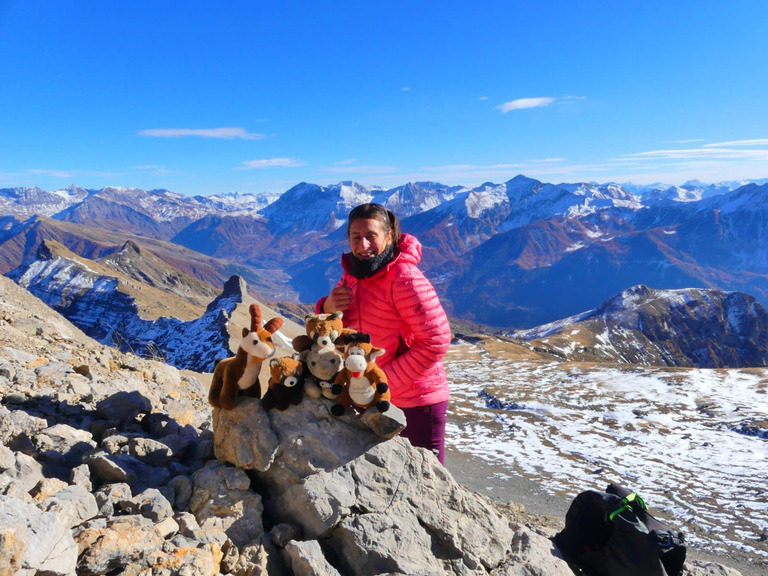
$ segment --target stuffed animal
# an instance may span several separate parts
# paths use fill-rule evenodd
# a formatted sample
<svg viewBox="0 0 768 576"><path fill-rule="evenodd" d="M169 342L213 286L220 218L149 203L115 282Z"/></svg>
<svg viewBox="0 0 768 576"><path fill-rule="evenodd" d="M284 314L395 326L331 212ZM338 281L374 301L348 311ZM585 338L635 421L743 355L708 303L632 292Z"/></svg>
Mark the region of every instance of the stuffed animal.
<svg viewBox="0 0 768 576"><path fill-rule="evenodd" d="M300 357L306 368L304 390L309 397L316 399L322 396L331 400L336 399L337 395L332 393L331 388L336 375L343 367L344 356L335 346L323 348L313 343L310 348L301 352Z"/></svg>
<svg viewBox="0 0 768 576"><path fill-rule="evenodd" d="M340 310L330 314L318 314L310 313L305 316L305 325L306 335L301 335L296 337L292 340L292 344L294 351L301 352L310 348L314 344L321 348L333 348L336 344L337 339L343 334L348 333L354 333L355 331L344 327L342 322L343 314Z"/></svg>
<svg viewBox="0 0 768 576"><path fill-rule="evenodd" d="M268 389L261 400L264 410L270 410L276 408L281 411L287 409L289 405L298 405L303 397L303 365L297 356L270 359L270 376Z"/></svg>
<svg viewBox="0 0 768 576"><path fill-rule="evenodd" d="M209 392L209 402L212 406L230 410L234 408L239 394L257 397L262 396L258 378L263 360L274 355L275 351L272 335L282 326L283 320L279 318L273 318L261 328L261 313L259 305L254 302L249 308L249 313L251 317L250 329L244 327L242 332L243 338L235 356L221 360L215 367Z"/></svg>
<svg viewBox="0 0 768 576"><path fill-rule="evenodd" d="M368 338L360 338L361 341L351 341L345 346L344 361L344 368L336 377L331 391L338 395L337 403L331 407L331 411L336 417L344 414L347 408L353 405L364 410L374 406L381 412L387 411L390 406L390 394L386 376L383 370L375 364L375 358L383 354L385 350L371 345ZM354 340L353 336L346 339Z"/></svg>
<svg viewBox="0 0 768 576"><path fill-rule="evenodd" d="M312 398L318 398L323 396L329 399L336 399L337 395L331 392L332 383L336 375L342 368L343 356L337 346L345 344L342 337L347 334L355 334L354 330L343 327L343 314L341 310L330 314L319 314L310 313L305 316L305 326L306 334L298 336L292 340L292 346L300 355L306 369L305 393Z"/></svg>

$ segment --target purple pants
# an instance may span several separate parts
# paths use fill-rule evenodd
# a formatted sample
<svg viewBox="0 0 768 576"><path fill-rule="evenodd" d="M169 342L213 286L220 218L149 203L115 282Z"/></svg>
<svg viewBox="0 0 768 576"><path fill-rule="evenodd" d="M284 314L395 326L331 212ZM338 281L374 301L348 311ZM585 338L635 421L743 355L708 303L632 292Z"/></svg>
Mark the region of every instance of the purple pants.
<svg viewBox="0 0 768 576"><path fill-rule="evenodd" d="M425 448L432 451L437 457L441 464L444 464L444 450L446 415L448 400L434 405L406 408L402 408L407 420L407 425L400 435L410 441L413 446Z"/></svg>

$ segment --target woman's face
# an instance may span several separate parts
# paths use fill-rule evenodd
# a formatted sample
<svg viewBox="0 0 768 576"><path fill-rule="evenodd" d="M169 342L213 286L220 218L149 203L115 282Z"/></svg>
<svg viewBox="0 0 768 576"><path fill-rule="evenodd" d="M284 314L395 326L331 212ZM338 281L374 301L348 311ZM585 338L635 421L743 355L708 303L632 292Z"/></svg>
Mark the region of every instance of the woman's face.
<svg viewBox="0 0 768 576"><path fill-rule="evenodd" d="M351 250L354 256L360 259L370 258L380 254L392 243L392 235L391 231L385 231L384 227L381 222L375 219L368 219L358 218L351 222L349 228L349 239Z"/></svg>

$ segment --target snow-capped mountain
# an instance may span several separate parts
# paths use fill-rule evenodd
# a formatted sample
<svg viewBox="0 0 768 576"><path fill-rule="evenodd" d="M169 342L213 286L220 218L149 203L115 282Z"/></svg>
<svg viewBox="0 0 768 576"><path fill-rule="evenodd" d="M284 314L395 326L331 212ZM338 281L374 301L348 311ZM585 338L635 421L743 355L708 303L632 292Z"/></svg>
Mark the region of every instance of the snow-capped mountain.
<svg viewBox="0 0 768 576"><path fill-rule="evenodd" d="M768 312L751 296L744 293L692 288L673 290L655 290L641 285L629 288L608 300L599 308L548 324L512 333L513 338L522 339L530 346L568 360L585 361L604 361L634 364L707 368L768 366Z"/></svg>
<svg viewBox="0 0 768 576"><path fill-rule="evenodd" d="M347 215L356 205L372 201L374 194L374 190L353 182L343 182L336 185L327 187L305 183L301 183L293 187L280 196L275 202L263 209L261 213L269 223L269 229L275 234L292 234L302 236L306 234L329 234L345 224Z"/></svg>
<svg viewBox="0 0 768 576"><path fill-rule="evenodd" d="M231 272L245 274L249 283L276 293L276 299L298 298L308 303L327 293L338 274L338 256L346 247L344 222L351 207L374 200L400 214L403 230L415 234L423 244L422 267L435 284L448 309L456 316L507 329L533 327L592 308L631 285L644 284L661 290L695 287L747 292L768 306L768 199L766 185L748 184L731 190L733 183L708 185L693 181L678 187L664 185L638 186L590 183L546 183L520 175L503 184L487 183L471 188L422 181L388 189L345 182L329 186L301 182L275 199L243 195L190 198L166 191L109 187L95 192L73 188L52 194L36 189L1 190L0 244L3 248L2 272L12 269L31 256L44 235L40 225L20 221L31 213L53 213L53 218L107 231L120 246L131 236L171 241L216 259ZM87 256L74 228L56 232L57 240ZM183 264L185 257L166 253L158 255L170 266L183 266L185 270L201 270L200 266Z"/></svg>

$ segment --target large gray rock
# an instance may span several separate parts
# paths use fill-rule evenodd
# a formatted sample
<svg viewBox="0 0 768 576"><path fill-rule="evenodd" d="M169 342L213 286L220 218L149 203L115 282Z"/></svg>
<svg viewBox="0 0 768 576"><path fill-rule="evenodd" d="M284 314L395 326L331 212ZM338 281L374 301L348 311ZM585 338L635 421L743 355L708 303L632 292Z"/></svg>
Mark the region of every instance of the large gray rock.
<svg viewBox="0 0 768 576"><path fill-rule="evenodd" d="M41 511L34 505L15 498L0 496L0 565L6 563L16 569L15 576L33 576L38 573L53 576L74 576L78 553L77 547L68 526L64 525L55 514Z"/></svg>
<svg viewBox="0 0 768 576"><path fill-rule="evenodd" d="M403 438L384 439L371 431L356 413L337 418L331 415L326 399L306 399L297 407L265 413L257 400L242 400L233 411L214 411L214 434L219 458L225 455L237 467L253 470L265 487L265 503L272 517L300 526L306 539L315 540L331 547L343 574L364 575L393 573L426 575L431 574L536 574L538 563L546 565L548 576L571 576L571 570L557 554L549 539L513 522L511 518L485 498L461 487L430 451L414 448ZM320 574L329 573L320 557L322 547L306 544L286 552L291 562ZM248 449L230 448L248 444Z"/></svg>
<svg viewBox="0 0 768 576"><path fill-rule="evenodd" d="M258 471L259 478L272 487L283 489L320 470L332 470L347 463L377 444L387 441L367 426L359 415L350 410L342 417L333 416L329 411L333 403L324 399L313 399L306 397L300 404L283 411L275 410L265 411L258 399L242 398L234 409L229 411L215 409L213 413L214 431L214 452L217 459L244 468Z"/></svg>

